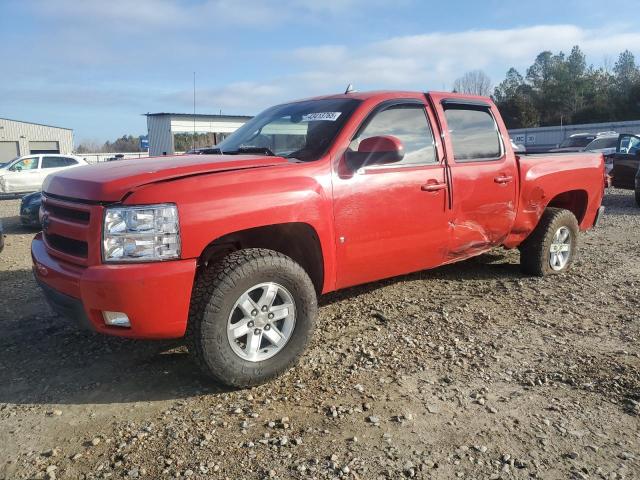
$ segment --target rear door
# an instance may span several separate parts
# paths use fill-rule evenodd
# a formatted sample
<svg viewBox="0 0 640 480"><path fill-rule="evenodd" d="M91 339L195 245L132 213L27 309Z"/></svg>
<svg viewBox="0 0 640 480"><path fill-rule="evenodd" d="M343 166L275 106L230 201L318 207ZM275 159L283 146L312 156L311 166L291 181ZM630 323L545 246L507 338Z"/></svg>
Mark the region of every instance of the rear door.
<svg viewBox="0 0 640 480"><path fill-rule="evenodd" d="M447 191L440 143L432 128L433 115L423 99L398 99L381 103L374 108L352 134L348 150L356 151L360 141L374 136L391 135L402 141L405 152L403 160L395 164L366 166L353 172L346 164L345 156L338 158L333 180L337 267L337 289L440 265L445 257L448 238L448 211L446 207Z"/></svg>
<svg viewBox="0 0 640 480"><path fill-rule="evenodd" d="M509 143L500 135L504 128L496 108L481 99L449 98L445 95L431 95L434 105L439 114L445 136L445 145L450 173L452 204L451 233L448 256L449 261L459 260L478 254L502 243L511 230L515 219L518 176L516 161Z"/></svg>
<svg viewBox="0 0 640 480"><path fill-rule="evenodd" d="M40 184L40 188L45 179L48 175L59 171L69 167L77 165L78 162L74 159L69 157L48 155L44 155L42 158L39 180Z"/></svg>

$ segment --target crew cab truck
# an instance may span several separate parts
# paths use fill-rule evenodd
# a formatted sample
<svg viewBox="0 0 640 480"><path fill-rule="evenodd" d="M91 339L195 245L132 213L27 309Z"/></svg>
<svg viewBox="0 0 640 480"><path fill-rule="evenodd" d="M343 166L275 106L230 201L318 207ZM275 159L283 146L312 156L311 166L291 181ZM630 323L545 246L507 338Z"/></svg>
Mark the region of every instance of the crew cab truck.
<svg viewBox="0 0 640 480"><path fill-rule="evenodd" d="M523 273L535 275L554 275L567 271L575 258L579 231L594 227L602 208L604 166L602 154L514 155L504 123L491 99L457 94L390 91L333 95L274 106L252 119L217 146L216 154L161 157L80 167L50 176L44 182L41 216L43 231L32 240L34 274L54 309L101 333L141 339L186 338L191 352L206 374L221 383L242 387L263 383L291 367L303 352L315 327L318 295L338 289L460 261L498 247L519 248Z"/></svg>

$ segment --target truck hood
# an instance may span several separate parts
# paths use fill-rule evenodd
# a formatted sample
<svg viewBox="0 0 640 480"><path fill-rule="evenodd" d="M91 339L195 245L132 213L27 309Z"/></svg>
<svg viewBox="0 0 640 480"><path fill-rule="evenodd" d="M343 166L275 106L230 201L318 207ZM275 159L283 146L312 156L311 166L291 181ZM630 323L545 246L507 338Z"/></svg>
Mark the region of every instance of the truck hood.
<svg viewBox="0 0 640 480"><path fill-rule="evenodd" d="M112 202L121 200L125 195L139 187L150 184L189 176L236 170L242 170L288 164L288 160L282 157L272 157L245 155L185 155L183 156L169 156L119 160L68 169L48 176L44 182L42 190L46 193L82 200L102 202Z"/></svg>

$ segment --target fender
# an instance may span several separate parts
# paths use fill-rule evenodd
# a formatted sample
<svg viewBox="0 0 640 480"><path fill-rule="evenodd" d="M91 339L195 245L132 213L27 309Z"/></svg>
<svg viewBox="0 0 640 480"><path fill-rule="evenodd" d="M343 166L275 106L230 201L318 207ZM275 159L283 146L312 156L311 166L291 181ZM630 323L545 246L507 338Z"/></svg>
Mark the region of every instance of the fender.
<svg viewBox="0 0 640 480"><path fill-rule="evenodd" d="M331 190L328 159L322 159L306 164L294 163L287 165L218 173L188 177L143 186L127 196L124 204L129 205L152 203L177 203L181 230L182 258L198 258L209 244L216 239L240 231L263 226L291 223L306 223L314 229L319 240L322 252L324 273L323 292L333 290L335 285L335 248L332 218Z"/></svg>

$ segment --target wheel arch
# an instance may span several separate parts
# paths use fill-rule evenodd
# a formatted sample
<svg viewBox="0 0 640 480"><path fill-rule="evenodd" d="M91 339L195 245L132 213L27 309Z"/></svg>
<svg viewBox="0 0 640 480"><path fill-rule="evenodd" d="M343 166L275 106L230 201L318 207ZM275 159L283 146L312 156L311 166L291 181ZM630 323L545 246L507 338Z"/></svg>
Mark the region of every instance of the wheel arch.
<svg viewBox="0 0 640 480"><path fill-rule="evenodd" d="M247 248L263 248L276 251L288 256L302 267L308 274L318 295L322 292L325 273L323 252L318 234L314 227L307 223L301 222L290 222L250 228L228 233L210 242L203 250L198 259L199 266L205 266L212 263L235 251Z"/></svg>
<svg viewBox="0 0 640 480"><path fill-rule="evenodd" d="M579 224L581 226L587 211L589 199L588 192L584 190L570 190L558 194L554 197L551 200L546 206L546 208L561 208L572 212L576 218Z"/></svg>

